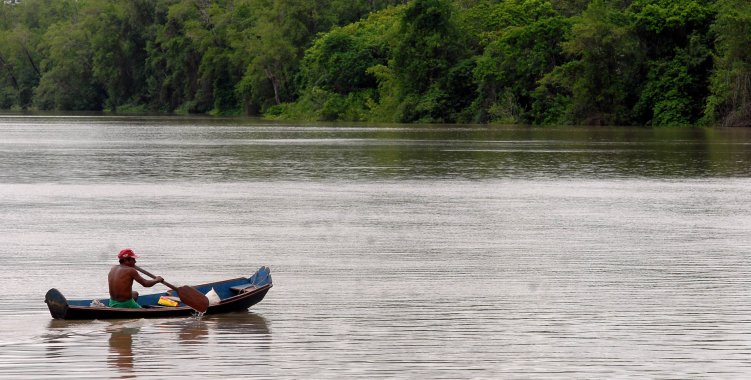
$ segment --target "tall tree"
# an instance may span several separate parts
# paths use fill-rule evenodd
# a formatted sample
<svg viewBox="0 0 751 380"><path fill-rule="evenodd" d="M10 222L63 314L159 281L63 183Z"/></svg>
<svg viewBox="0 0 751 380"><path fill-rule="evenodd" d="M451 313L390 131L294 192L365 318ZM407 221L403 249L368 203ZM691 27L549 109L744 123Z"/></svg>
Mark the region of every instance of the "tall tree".
<svg viewBox="0 0 751 380"><path fill-rule="evenodd" d="M326 11L330 1L326 0L312 2L304 0L254 0L258 12L255 24L245 32L244 52L251 58L244 75L237 88L245 100L247 110L264 110L271 106L294 100L297 94L294 81L303 55L317 33L329 29L333 23Z"/></svg>
<svg viewBox="0 0 751 380"><path fill-rule="evenodd" d="M486 35L489 41L482 54L477 57L477 67L473 73L478 84L478 95L475 103L477 108L475 121L484 122L490 121L513 122L543 122L540 116L533 115L536 100L534 95L540 79L565 61L561 45L571 28L571 24L569 20L560 16L548 2L536 0L510 0L486 9L485 13L493 15L495 20L506 20L501 24L495 26L495 33Z"/></svg>
<svg viewBox="0 0 751 380"><path fill-rule="evenodd" d="M693 124L701 117L705 103L712 61L711 49L712 43L709 32L715 13L712 5L705 1L689 0L636 0L627 8L626 13L631 20L635 32L646 55L644 66L646 77L636 79L644 83L633 113L635 121L640 124L663 125L686 125Z"/></svg>
<svg viewBox="0 0 751 380"><path fill-rule="evenodd" d="M635 101L639 83L633 79L639 77L639 67L643 59L637 37L629 27L629 22L623 12L605 0L593 0L581 16L576 17L570 40L563 43L564 51L572 56L572 60L558 67L546 77L543 83L549 86L560 86L568 91L571 100L568 121L579 124L614 125L633 123L630 112Z"/></svg>
<svg viewBox="0 0 751 380"><path fill-rule="evenodd" d="M451 96L460 97L467 94L451 94L446 90L456 84L451 80L471 81L471 69L464 72L464 78L456 71L453 75L449 75L453 67L469 56L469 51L453 20L453 4L446 0L414 0L405 10L400 31L401 39L397 41L393 54L393 62L390 66L396 76L401 94L401 103L396 115L399 121L408 122L420 120L452 122L454 118L452 114L459 111L466 103L455 103Z"/></svg>
<svg viewBox="0 0 751 380"><path fill-rule="evenodd" d="M185 33L184 25L189 16L195 8L185 3L170 4L160 3L155 10L155 22L152 40L148 41L146 47L147 57L145 63L147 94L149 107L156 110L171 112L183 106L187 108L196 88L197 69L200 61L200 56L189 38Z"/></svg>
<svg viewBox="0 0 751 380"><path fill-rule="evenodd" d="M26 109L32 106L34 90L38 85L43 72L41 66L42 55L39 48L43 35L52 24L68 19L77 11L78 4L71 0L50 1L46 0L29 0L14 4L0 4L0 108L15 108Z"/></svg>
<svg viewBox="0 0 751 380"><path fill-rule="evenodd" d="M152 39L150 34L155 2L148 0L131 0L124 2L118 1L101 3L98 7L89 9L86 20L91 23L92 35L91 45L93 52L93 74L95 79L107 92L107 107L115 112L120 105L131 104L142 104L145 93L146 77L145 71L146 51L146 42Z"/></svg>
<svg viewBox="0 0 751 380"><path fill-rule="evenodd" d="M43 42L40 46L42 53L46 58L42 60L42 67L43 73L39 85L35 91L35 105L41 109L74 110L103 110L106 94L104 88L93 79L93 61L94 53L90 43L92 39L92 32L84 23L62 22L53 25L47 30Z"/></svg>
<svg viewBox="0 0 751 380"><path fill-rule="evenodd" d="M396 35L399 23L404 7L400 6L373 13L358 22L341 27L336 27L319 37L307 51L301 63L300 74L300 98L284 112L310 119L337 120L379 120L379 101L377 70L386 68L392 47L392 41ZM387 120L392 116L389 112Z"/></svg>
<svg viewBox="0 0 751 380"><path fill-rule="evenodd" d="M751 3L744 0L719 0L718 17L712 28L716 36L716 42L717 54L714 73L711 80L711 95L708 100L706 109L707 121L712 122L718 122L726 126L751 126L751 48Z"/></svg>

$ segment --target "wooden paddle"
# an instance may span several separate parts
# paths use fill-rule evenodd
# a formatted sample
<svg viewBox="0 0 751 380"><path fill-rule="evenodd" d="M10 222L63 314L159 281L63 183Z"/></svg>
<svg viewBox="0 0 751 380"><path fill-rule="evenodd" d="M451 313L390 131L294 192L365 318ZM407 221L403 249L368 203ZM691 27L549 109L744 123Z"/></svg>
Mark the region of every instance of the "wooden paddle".
<svg viewBox="0 0 751 380"><path fill-rule="evenodd" d="M209 301L207 297L196 289L189 286L185 286L177 287L163 280L162 283L177 292L181 302L202 313L207 311L209 305ZM134 266L136 270L152 278L152 279L157 277L138 266Z"/></svg>

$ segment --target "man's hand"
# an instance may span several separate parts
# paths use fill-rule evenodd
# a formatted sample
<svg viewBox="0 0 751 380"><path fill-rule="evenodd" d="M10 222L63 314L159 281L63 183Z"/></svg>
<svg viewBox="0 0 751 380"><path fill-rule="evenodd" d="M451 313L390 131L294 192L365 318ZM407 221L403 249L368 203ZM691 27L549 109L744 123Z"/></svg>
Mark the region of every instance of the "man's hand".
<svg viewBox="0 0 751 380"><path fill-rule="evenodd" d="M156 276L154 280L158 283L160 283L164 282L164 279L160 276Z"/></svg>

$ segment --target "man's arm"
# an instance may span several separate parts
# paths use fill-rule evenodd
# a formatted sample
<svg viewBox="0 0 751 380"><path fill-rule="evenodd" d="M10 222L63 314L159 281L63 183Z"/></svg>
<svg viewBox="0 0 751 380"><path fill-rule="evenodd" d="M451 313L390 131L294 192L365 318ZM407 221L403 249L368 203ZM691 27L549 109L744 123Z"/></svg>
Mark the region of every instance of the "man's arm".
<svg viewBox="0 0 751 380"><path fill-rule="evenodd" d="M163 282L163 278L161 276L157 276L155 279L151 280L147 280L142 277L135 269L133 269L132 274L134 280L140 284L145 287L151 287L155 285L156 284Z"/></svg>

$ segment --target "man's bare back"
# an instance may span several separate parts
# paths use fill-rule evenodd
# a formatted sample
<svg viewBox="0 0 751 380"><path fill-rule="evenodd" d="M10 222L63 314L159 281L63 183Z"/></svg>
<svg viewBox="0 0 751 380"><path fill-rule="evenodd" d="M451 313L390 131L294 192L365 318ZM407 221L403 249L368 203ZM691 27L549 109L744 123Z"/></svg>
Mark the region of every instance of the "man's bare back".
<svg viewBox="0 0 751 380"><path fill-rule="evenodd" d="M126 301L132 298L135 298L132 290L132 286L135 276L139 276L136 270L133 268L122 265L117 265L112 267L109 273L108 278L110 298L117 301Z"/></svg>
<svg viewBox="0 0 751 380"><path fill-rule="evenodd" d="M118 257L120 258L120 264L112 267L108 275L108 279L110 298L115 301L126 301L131 299L137 299L139 293L132 291L132 285L134 280L145 287L151 287L163 281L162 277L158 276L152 280L147 280L142 277L134 267L136 262L135 257L137 257L130 249L121 251Z"/></svg>

